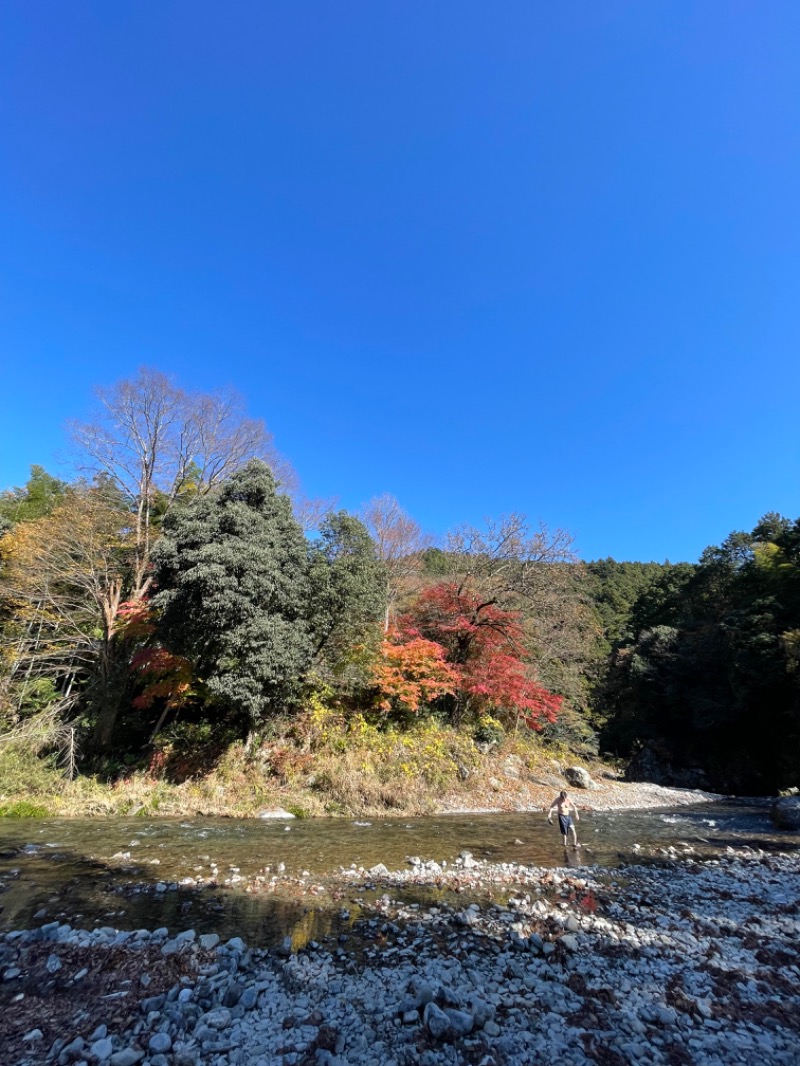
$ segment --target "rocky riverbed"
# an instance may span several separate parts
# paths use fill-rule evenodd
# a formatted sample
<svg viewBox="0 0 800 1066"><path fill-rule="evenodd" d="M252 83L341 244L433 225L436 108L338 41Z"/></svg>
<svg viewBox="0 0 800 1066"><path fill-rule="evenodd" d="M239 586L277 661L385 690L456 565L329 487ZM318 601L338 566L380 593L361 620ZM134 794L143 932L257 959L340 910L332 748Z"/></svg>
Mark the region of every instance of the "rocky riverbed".
<svg viewBox="0 0 800 1066"><path fill-rule="evenodd" d="M361 917L348 933L293 951L290 940L272 952L195 931L79 929L55 922L0 937L0 1056L4 1064L72 1063L155 1066L221 1064L305 1066L543 1063L796 1064L800 1036L800 856L737 852L709 862L678 856L655 865L553 869L480 862L467 853L449 867L416 857L403 869L341 870L342 906L359 904ZM409 904L408 884L455 889L506 886L504 902Z"/></svg>

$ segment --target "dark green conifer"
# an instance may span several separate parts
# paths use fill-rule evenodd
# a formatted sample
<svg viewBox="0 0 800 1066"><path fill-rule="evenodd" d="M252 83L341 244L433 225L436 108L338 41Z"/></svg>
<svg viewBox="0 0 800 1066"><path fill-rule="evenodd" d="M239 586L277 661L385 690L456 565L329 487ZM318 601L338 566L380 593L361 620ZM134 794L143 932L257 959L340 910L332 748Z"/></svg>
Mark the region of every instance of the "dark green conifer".
<svg viewBox="0 0 800 1066"><path fill-rule="evenodd" d="M197 679L213 703L240 713L253 725L290 705L310 664L313 647L307 616L308 589L306 540L292 513L289 497L276 493L274 477L266 463L254 459L219 489L166 514L162 537L154 551L155 606L160 610L160 634L167 648L191 661Z"/></svg>

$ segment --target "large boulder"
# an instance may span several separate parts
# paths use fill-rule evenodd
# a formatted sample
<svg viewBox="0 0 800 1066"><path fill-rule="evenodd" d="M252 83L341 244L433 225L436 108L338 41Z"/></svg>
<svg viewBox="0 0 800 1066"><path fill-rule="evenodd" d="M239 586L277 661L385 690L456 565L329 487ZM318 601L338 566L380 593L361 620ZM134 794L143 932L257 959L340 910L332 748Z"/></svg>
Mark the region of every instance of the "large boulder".
<svg viewBox="0 0 800 1066"><path fill-rule="evenodd" d="M773 805L771 811L772 822L779 828L794 831L800 830L800 795L790 795L779 798Z"/></svg>
<svg viewBox="0 0 800 1066"><path fill-rule="evenodd" d="M577 766L572 766L564 769L563 774L568 783L574 787L582 789L596 789L598 786L586 770Z"/></svg>
<svg viewBox="0 0 800 1066"><path fill-rule="evenodd" d="M524 770L524 762L520 756L512 754L505 759L503 766L503 772L505 777L513 779L520 779Z"/></svg>

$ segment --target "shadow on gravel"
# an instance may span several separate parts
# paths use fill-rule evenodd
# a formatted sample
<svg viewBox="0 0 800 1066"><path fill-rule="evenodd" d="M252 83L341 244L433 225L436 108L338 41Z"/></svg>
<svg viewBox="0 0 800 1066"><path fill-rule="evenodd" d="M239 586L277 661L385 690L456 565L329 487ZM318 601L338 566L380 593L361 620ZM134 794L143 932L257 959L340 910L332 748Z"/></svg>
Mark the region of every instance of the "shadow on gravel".
<svg viewBox="0 0 800 1066"><path fill-rule="evenodd" d="M148 866L110 864L64 850L26 854L6 849L0 858L0 932L36 928L53 920L86 929L106 927L122 930L167 928L171 936L191 928L199 934L217 932L223 940L240 935L252 947L275 948L289 935L295 950L309 941L338 936L349 927L349 919L339 918L343 903L330 897L316 898L307 895L308 886L287 884L278 892L247 892L218 884L183 885L163 880Z"/></svg>

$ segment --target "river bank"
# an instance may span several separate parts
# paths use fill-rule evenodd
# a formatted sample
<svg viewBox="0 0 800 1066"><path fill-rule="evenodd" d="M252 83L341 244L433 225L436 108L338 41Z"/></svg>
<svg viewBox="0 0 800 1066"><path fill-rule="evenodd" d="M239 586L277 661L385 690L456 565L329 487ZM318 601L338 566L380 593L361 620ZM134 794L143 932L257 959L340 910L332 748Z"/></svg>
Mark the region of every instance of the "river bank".
<svg viewBox="0 0 800 1066"><path fill-rule="evenodd" d="M265 817L280 811L297 817L367 817L540 811L549 807L558 791L566 788L586 811L633 810L696 804L723 798L707 791L623 780L619 768L598 760L579 760L567 753L553 754L539 747L516 742L481 754L472 743L455 757L444 747L441 733L428 731L419 736L404 735L401 742L414 745L397 754L366 748L342 753L336 758L307 756L304 766L275 776L262 762L232 748L212 771L181 781L139 770L105 780L84 775L68 782L56 773L43 773L39 762L11 773L0 762L0 816L80 818L91 817Z"/></svg>
<svg viewBox="0 0 800 1066"><path fill-rule="evenodd" d="M56 922L0 939L0 1026L5 1062L18 1066L80 1062L130 1066L188 1066L195 1063L301 1066L481 1064L485 1066L539 1062L624 1064L794 1064L800 1025L800 856L748 853L707 861L685 858L660 866L549 868L480 862L465 854L451 871L418 858L402 869L348 870L341 873L342 907L376 888L382 894L349 932L294 952L290 941L269 952L235 938L224 944L190 929L119 931L112 926L80 931ZM502 882L515 887L506 902L421 905L395 899L402 885L440 885L443 876L486 887Z"/></svg>

